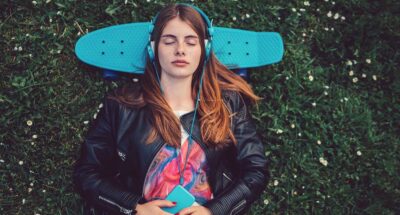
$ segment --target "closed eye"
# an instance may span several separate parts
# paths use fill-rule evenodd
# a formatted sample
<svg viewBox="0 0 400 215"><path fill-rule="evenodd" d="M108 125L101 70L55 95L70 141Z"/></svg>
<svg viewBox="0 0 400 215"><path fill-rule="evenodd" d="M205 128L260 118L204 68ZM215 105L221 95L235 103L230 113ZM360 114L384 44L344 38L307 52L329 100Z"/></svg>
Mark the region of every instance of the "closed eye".
<svg viewBox="0 0 400 215"><path fill-rule="evenodd" d="M164 40L163 39L163 43L166 45L170 45L175 43L177 41L174 39L169 38Z"/></svg>
<svg viewBox="0 0 400 215"><path fill-rule="evenodd" d="M176 43L177 41L177 40L169 38L164 40L163 39L163 44L167 45L171 45ZM187 45L192 46L196 46L197 44L197 40L192 39L188 39L185 41Z"/></svg>
<svg viewBox="0 0 400 215"><path fill-rule="evenodd" d="M189 37L191 38L188 38L184 41L186 41L188 45L193 46L197 45L198 41L198 39L196 38Z"/></svg>

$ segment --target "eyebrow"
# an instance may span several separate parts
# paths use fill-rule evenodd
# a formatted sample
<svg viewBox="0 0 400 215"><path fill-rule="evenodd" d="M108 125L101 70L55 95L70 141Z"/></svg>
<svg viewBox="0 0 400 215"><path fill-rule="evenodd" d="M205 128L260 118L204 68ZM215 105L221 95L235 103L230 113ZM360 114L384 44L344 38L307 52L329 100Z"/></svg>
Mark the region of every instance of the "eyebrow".
<svg viewBox="0 0 400 215"><path fill-rule="evenodd" d="M166 38L170 37L175 39L178 38L174 35L170 34L166 34L161 36L163 38L168 37ZM199 38L197 36L193 35L188 35L184 37L186 38L185 39Z"/></svg>

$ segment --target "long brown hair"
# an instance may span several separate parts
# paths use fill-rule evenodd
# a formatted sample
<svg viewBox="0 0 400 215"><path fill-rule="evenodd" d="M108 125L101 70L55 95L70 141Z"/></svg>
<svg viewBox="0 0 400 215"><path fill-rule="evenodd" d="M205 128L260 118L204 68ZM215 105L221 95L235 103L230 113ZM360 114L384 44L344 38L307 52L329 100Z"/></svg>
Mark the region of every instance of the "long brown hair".
<svg viewBox="0 0 400 215"><path fill-rule="evenodd" d="M244 98L252 104L256 103L260 98L254 94L251 88L242 78L235 74L218 61L212 51L210 57L206 64L200 96L200 101L198 111L198 118L200 125L201 135L203 140L207 145L220 147L232 142L236 145L236 140L230 128L231 118L232 114L224 103L222 96L222 91L227 90L239 92ZM168 144L179 148L181 139L180 122L169 105L162 95L156 74L153 66L149 59L147 59L145 71L142 79L139 84L139 89L126 86L117 90L111 98L115 99L121 103L131 107L139 108L145 106L150 112L149 116L153 126L147 139L147 143L153 142L158 134ZM187 23L198 34L202 52L199 65L193 75L192 84L192 98L195 99L199 88L199 84L205 57L204 39L208 36L206 30L206 25L200 14L194 9L186 5L174 4L165 7L159 12L152 35L152 39L157 47L164 28L169 21L176 17ZM158 72L161 70L158 58L158 51L156 48L155 53L155 63ZM160 78L162 74L158 74Z"/></svg>

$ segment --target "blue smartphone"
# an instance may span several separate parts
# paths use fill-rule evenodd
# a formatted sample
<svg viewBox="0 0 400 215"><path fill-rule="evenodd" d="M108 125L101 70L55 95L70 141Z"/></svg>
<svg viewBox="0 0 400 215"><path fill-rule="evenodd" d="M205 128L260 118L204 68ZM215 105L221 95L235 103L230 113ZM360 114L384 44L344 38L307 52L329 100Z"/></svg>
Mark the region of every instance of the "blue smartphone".
<svg viewBox="0 0 400 215"><path fill-rule="evenodd" d="M195 201L195 200L194 196L183 187L181 185L177 185L168 195L165 199L174 202L176 202L176 206L162 208L164 211L172 214L176 214L183 209L192 206Z"/></svg>

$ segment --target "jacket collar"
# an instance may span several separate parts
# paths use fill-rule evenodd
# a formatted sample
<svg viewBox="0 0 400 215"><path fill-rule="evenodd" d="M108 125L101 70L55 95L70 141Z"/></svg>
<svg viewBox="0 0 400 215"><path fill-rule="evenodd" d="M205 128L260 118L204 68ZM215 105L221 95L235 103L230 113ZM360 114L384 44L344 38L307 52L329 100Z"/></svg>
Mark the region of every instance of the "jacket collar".
<svg viewBox="0 0 400 215"><path fill-rule="evenodd" d="M190 130L194 114L194 111L192 111L185 114L180 117L181 124L188 134L190 134ZM197 117L196 117L193 129L192 136L194 140L199 142L202 146L206 146L205 145L201 136L199 120L199 117L197 113Z"/></svg>

